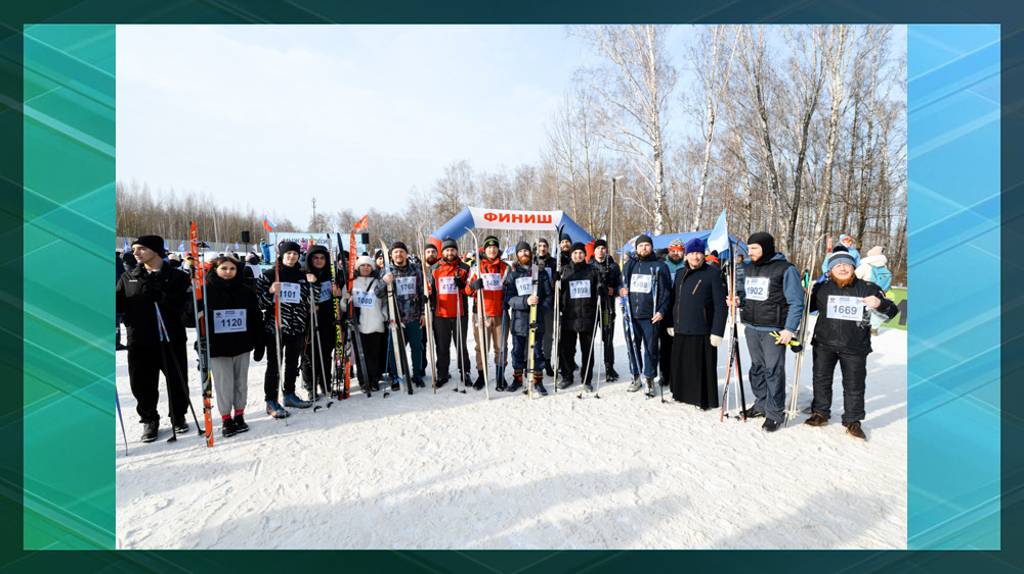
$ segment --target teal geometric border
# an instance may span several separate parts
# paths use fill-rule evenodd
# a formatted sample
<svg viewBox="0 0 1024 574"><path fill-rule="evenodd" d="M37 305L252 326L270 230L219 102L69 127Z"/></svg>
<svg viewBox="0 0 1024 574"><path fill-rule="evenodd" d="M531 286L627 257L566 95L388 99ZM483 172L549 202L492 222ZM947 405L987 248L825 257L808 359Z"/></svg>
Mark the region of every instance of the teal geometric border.
<svg viewBox="0 0 1024 574"><path fill-rule="evenodd" d="M908 380L908 543L910 549L1000 549L1000 388L1000 263L1000 25L911 25L908 31L908 169L909 173L908 250L909 287Z"/></svg>
<svg viewBox="0 0 1024 574"><path fill-rule="evenodd" d="M115 89L115 27L111 25L37 25L24 28L24 224L23 228L24 286L23 400L24 432L24 548L29 549L78 549L113 548L115 543L114 408L113 296L114 265Z"/></svg>

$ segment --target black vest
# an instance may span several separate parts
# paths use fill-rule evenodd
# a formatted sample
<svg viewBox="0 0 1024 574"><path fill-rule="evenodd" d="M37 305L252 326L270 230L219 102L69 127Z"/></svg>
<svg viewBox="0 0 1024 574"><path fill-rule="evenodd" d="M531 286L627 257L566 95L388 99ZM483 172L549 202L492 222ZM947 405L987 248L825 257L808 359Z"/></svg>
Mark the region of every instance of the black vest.
<svg viewBox="0 0 1024 574"><path fill-rule="evenodd" d="M793 265L787 261L779 260L770 262L762 266L750 264L744 266L744 282L748 281L752 278L765 277L769 279L769 285L767 299L763 301L751 300L749 291L746 295L741 317L744 323L761 327L784 328L789 306L784 293L784 274Z"/></svg>

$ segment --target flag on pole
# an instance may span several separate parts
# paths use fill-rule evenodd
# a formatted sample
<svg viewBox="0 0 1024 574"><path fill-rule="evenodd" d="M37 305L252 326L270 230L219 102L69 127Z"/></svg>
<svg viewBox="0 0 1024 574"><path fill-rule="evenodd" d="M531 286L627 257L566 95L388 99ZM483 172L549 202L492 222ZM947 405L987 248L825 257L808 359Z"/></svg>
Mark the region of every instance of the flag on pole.
<svg viewBox="0 0 1024 574"><path fill-rule="evenodd" d="M240 249L240 244L237 242L235 242L234 245L234 250L237 251Z"/></svg>
<svg viewBox="0 0 1024 574"><path fill-rule="evenodd" d="M274 227L274 223L273 225L268 218L265 215L262 224L263 228L269 233L273 231Z"/></svg>
<svg viewBox="0 0 1024 574"><path fill-rule="evenodd" d="M183 240L182 242L180 242L178 249L179 252L183 252L185 249L185 245Z"/></svg>
<svg viewBox="0 0 1024 574"><path fill-rule="evenodd" d="M721 255L730 251L729 237L726 218L726 210L723 209L708 237L707 245L708 251L717 251Z"/></svg>
<svg viewBox="0 0 1024 574"><path fill-rule="evenodd" d="M130 247L129 242L127 238L124 239L123 248L123 252L127 253L130 249Z"/></svg>
<svg viewBox="0 0 1024 574"><path fill-rule="evenodd" d="M356 222L353 229L355 231L362 231L368 229L368 215L369 214L365 215Z"/></svg>

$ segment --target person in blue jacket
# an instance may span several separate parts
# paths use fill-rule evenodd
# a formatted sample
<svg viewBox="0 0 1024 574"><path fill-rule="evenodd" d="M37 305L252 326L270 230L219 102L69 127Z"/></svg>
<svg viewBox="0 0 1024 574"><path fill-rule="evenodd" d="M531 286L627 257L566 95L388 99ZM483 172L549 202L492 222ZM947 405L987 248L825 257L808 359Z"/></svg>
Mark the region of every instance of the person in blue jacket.
<svg viewBox="0 0 1024 574"><path fill-rule="evenodd" d="M776 252L774 239L768 232L756 232L748 238L748 250L751 262L744 265L744 281L736 286L750 359L749 382L757 402L744 413L748 418L764 416L766 419L762 428L768 432L775 432L784 420L785 396L785 349L799 328L804 305L804 293L799 273L793 264L788 261L784 254ZM772 332L778 332L779 338L772 337Z"/></svg>
<svg viewBox="0 0 1024 574"><path fill-rule="evenodd" d="M658 336L659 323L667 316L670 307L672 282L665 264L657 258L653 251L653 241L648 235L640 235L635 241L636 257L629 259L624 265L619 295L625 298L631 320L630 327L634 347L633 352L639 364L631 366L633 381L627 391L636 393L646 384L648 397L654 395L654 378L657 371L659 359Z"/></svg>
<svg viewBox="0 0 1024 574"><path fill-rule="evenodd" d="M533 295L533 275L534 265L543 265L544 261L540 259L534 261L532 250L528 243L521 241L516 245L516 261L510 268L504 279L504 306L511 311L509 329L512 341L512 349L513 383L507 388L507 392L515 392L524 386L524 373L529 364L528 347L531 308L537 306L534 352L534 372L525 374L533 377L534 389L542 395L548 394L543 385L544 367L544 354L542 341L545 327L543 316L550 313L553 299L553 293L549 278L542 268L538 270L537 295Z"/></svg>

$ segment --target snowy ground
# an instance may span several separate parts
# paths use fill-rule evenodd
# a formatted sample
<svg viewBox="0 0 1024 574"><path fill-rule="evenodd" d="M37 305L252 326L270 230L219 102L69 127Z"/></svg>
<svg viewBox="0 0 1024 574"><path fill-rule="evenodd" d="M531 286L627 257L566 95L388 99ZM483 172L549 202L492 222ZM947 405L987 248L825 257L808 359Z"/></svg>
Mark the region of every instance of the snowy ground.
<svg viewBox="0 0 1024 574"><path fill-rule="evenodd" d="M626 393L624 381L600 389L601 399L576 399L579 386L532 401L520 394L496 393L486 402L483 391L456 394L447 386L434 395L429 387L409 397L403 392L367 399L360 394L315 413L293 409L287 425L264 415L262 385L265 363L252 363L247 414L252 431L223 440L215 408L216 446L207 448L194 433L170 444L166 417L157 443L143 444L127 376L126 353L117 352L117 387L126 419L130 455L125 457L119 426L116 430L117 539L119 548L388 548L538 548L543 549L706 548L906 548L906 332L889 329L874 339L868 363L866 443L849 437L839 422L843 398L837 369L832 424L821 429L797 424L769 436L760 430L761 421L718 420L718 413ZM802 371L801 408L810 403L810 352ZM624 342L617 324L617 371L628 373ZM196 373L191 380L192 402L201 409ZM787 352L790 381L794 354ZM719 369L724 381L724 351Z"/></svg>

